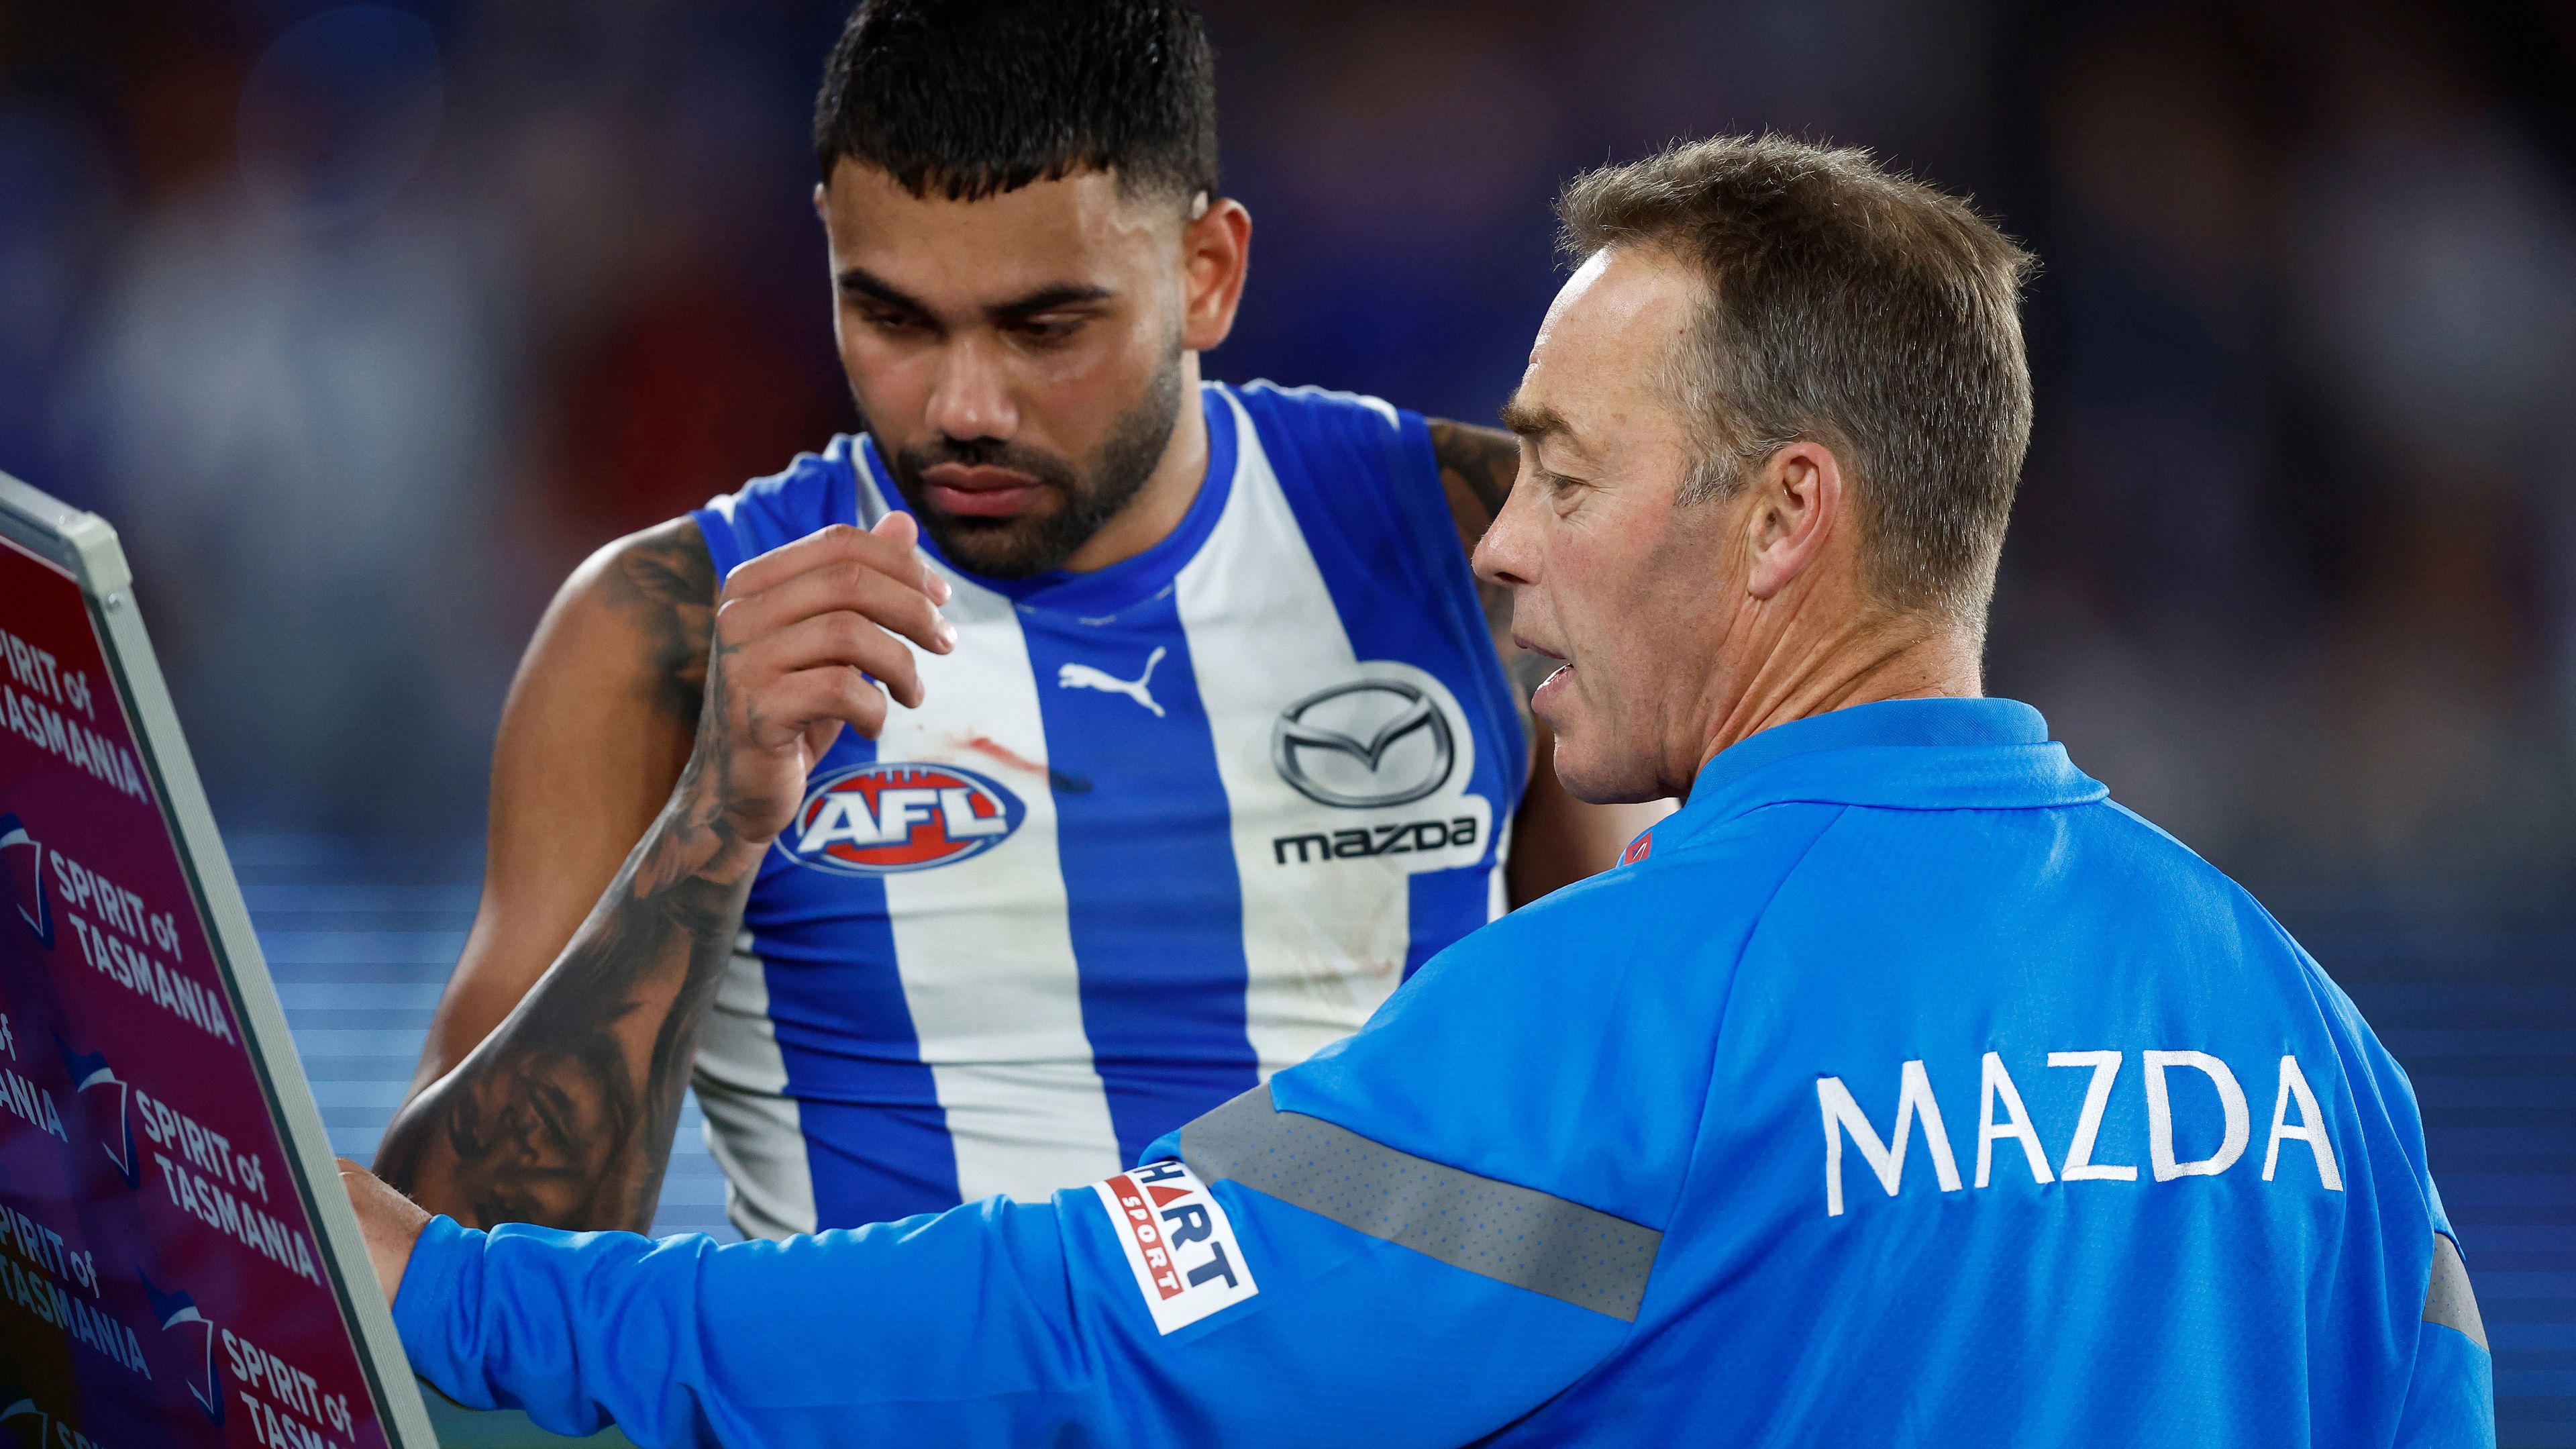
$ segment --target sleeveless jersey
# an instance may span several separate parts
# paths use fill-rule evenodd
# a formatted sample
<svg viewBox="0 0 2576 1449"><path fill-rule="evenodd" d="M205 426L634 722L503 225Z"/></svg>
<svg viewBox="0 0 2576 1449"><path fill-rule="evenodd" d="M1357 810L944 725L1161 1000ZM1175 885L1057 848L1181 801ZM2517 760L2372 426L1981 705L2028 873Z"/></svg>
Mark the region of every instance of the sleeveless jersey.
<svg viewBox="0 0 2576 1449"><path fill-rule="evenodd" d="M1422 418L1372 398L1259 384L1202 388L1210 455L1203 487L1175 532L1145 553L1097 572L1002 581L964 573L924 545L953 588L954 653L918 656L926 705L894 709L876 742L844 729L755 882L738 951L705 1026L695 1078L736 1226L759 1237L886 1221L996 1194L1027 1200L1122 1169L1146 1144L1358 1028L1415 966L1500 913L1507 828L1525 781L1528 747L1460 546ZM694 514L719 574L833 522L867 527L904 504L868 439L844 437Z"/></svg>

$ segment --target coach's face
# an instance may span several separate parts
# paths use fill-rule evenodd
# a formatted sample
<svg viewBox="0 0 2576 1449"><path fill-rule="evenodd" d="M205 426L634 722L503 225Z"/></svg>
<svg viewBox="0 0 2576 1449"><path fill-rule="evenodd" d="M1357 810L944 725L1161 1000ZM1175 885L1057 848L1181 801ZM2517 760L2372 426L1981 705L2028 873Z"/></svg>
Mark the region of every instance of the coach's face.
<svg viewBox="0 0 2576 1449"><path fill-rule="evenodd" d="M1195 381L1194 354L1219 343L1231 327L1248 249L1249 217L1238 204L1219 200L1194 216L1168 194L1122 195L1114 177L1094 170L973 201L913 196L882 170L845 159L815 198L828 235L840 353L861 412L907 502L948 557L976 573L1018 578L1066 564L1125 511L1165 459Z"/></svg>
<svg viewBox="0 0 2576 1449"><path fill-rule="evenodd" d="M1733 513L1724 500L1684 504L1678 496L1694 454L1665 370L1684 325L1704 305L1704 285L1682 265L1659 254L1613 249L1594 256L1564 287L1546 317L1505 420L1522 438L1521 468L1509 500L1476 552L1477 572L1513 590L1513 634L1522 645L1564 661L1534 695L1531 707L1556 733L1554 768L1573 795L1597 802L1645 800L1686 791L1701 759L1720 680L1727 597L1743 592L1728 548Z"/></svg>

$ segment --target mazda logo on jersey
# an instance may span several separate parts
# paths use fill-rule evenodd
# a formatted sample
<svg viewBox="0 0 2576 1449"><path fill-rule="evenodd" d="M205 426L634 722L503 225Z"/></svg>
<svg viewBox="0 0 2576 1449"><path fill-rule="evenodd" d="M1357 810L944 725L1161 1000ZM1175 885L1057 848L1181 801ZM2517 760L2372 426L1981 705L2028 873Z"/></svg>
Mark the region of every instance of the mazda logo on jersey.
<svg viewBox="0 0 2576 1449"><path fill-rule="evenodd" d="M859 876L876 876L926 869L970 858L996 847L1019 827L1026 814L1024 803L1000 783L981 774L952 765L877 761L838 771L814 784L780 845L797 861L818 869Z"/></svg>
<svg viewBox="0 0 2576 1449"><path fill-rule="evenodd" d="M1273 759L1280 776L1297 791L1320 804L1366 810L1404 804L1428 797L1447 782L1456 764L1457 747L1453 729L1442 707L1426 691L1410 683L1386 679L1363 679L1326 688L1301 698L1280 713L1273 731Z"/></svg>

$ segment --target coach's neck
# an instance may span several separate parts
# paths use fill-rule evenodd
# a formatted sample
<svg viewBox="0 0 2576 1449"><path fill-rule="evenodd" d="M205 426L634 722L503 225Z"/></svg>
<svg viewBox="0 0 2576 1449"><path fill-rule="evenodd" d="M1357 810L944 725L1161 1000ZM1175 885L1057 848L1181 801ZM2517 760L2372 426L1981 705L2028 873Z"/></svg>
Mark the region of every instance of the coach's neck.
<svg viewBox="0 0 2576 1449"><path fill-rule="evenodd" d="M1699 733L1698 765L1763 729L1835 710L1884 700L1979 696L1982 692L1982 630L1940 608L1891 608L1865 565L1856 501L1832 454L1820 444L1794 444L1775 455L1732 495L1703 505L1731 510L1729 534L1742 541L1741 564L1723 591L1732 615L1711 622L1720 632Z"/></svg>

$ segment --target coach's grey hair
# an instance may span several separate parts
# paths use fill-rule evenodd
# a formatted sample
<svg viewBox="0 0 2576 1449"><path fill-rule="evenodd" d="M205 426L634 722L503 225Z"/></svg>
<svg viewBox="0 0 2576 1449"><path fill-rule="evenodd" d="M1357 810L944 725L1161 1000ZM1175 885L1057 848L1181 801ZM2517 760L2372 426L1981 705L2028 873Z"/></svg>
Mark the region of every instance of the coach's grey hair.
<svg viewBox="0 0 2576 1449"><path fill-rule="evenodd" d="M1867 153L1764 135L1681 143L1642 161L1590 171L1569 183L1557 202L1566 252L1577 261L1620 245L1666 250L1697 269L1709 286L1708 302L1667 361L1667 379L1692 426L1702 455L1683 488L1688 502L1731 495L1771 453L1796 440L1817 440L1835 451L1853 480L1868 588L1879 603L1895 611L1940 611L1981 632L2028 438L2033 404L2017 305L2034 261L1965 202L1878 166Z"/></svg>

